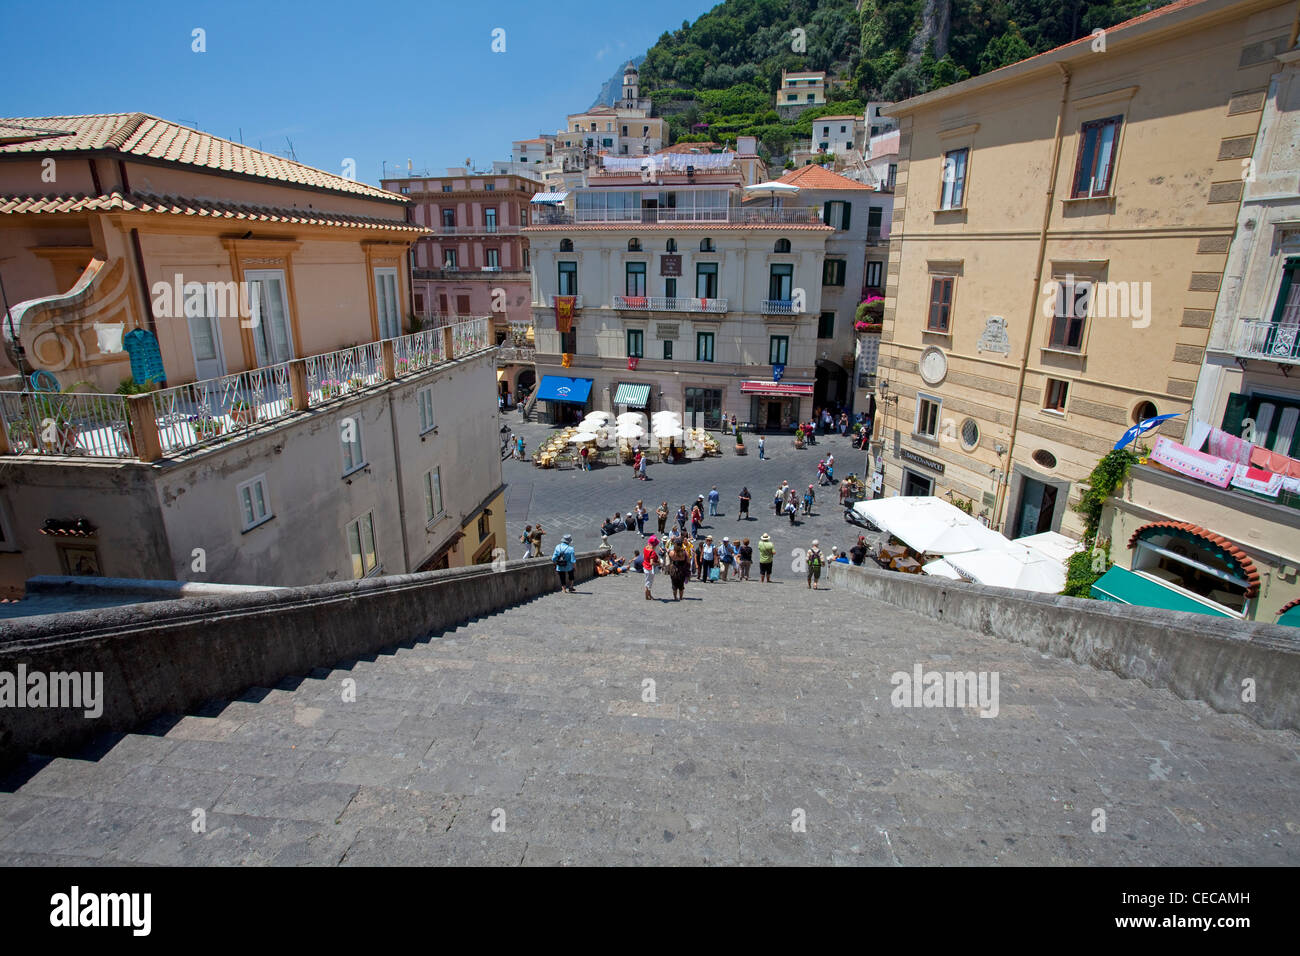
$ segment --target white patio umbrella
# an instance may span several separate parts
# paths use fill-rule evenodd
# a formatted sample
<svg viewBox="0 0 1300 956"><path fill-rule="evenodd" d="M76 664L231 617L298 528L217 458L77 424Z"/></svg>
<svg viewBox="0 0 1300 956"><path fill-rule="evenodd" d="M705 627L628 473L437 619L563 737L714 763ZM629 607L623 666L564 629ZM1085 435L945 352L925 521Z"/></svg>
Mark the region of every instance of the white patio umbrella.
<svg viewBox="0 0 1300 956"><path fill-rule="evenodd" d="M743 187L745 192L754 194L783 195L792 195L799 192L799 187L793 184L776 181L768 181Z"/></svg>
<svg viewBox="0 0 1300 956"><path fill-rule="evenodd" d="M1048 593L1059 593L1065 586L1066 571L1064 565L1030 548L1013 546L1007 549L984 549L946 556L945 561L966 577L985 585Z"/></svg>
<svg viewBox="0 0 1300 956"><path fill-rule="evenodd" d="M959 572L945 559L941 558L923 566L923 571L926 575L943 577L955 580L964 580Z"/></svg>
<svg viewBox="0 0 1300 956"><path fill-rule="evenodd" d="M877 526L902 541L917 552L946 555L983 549L996 550L1010 547L1008 539L954 506L936 497L912 496L896 496L855 503L854 510Z"/></svg>
<svg viewBox="0 0 1300 956"><path fill-rule="evenodd" d="M619 424L617 431L617 437L623 439L636 440L644 437L646 431L638 425L630 424Z"/></svg>
<svg viewBox="0 0 1300 956"><path fill-rule="evenodd" d="M608 412L600 410L593 410L584 416L583 422L608 422L613 416Z"/></svg>
<svg viewBox="0 0 1300 956"><path fill-rule="evenodd" d="M653 432L655 438L661 440L665 440L681 438L684 433L682 429L679 425L671 424L665 425L656 425Z"/></svg>
<svg viewBox="0 0 1300 956"><path fill-rule="evenodd" d="M626 412L617 416L616 421L620 424L639 424L644 420L644 416L640 413L634 412Z"/></svg>
<svg viewBox="0 0 1300 956"><path fill-rule="evenodd" d="M571 436L568 440L568 444L582 444L590 442L594 442L598 440L599 436L594 432L581 431Z"/></svg>

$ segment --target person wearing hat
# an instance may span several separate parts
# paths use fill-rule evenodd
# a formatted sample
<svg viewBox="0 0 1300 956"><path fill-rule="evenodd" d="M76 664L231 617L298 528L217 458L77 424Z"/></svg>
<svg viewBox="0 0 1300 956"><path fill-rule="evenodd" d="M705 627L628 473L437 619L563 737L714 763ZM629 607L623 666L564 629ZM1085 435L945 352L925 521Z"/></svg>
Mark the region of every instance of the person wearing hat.
<svg viewBox="0 0 1300 956"><path fill-rule="evenodd" d="M645 579L645 600L652 600L652 587L658 559L657 548L659 539L653 533L648 539L642 554L642 560Z"/></svg>
<svg viewBox="0 0 1300 956"><path fill-rule="evenodd" d="M572 543L572 534L565 534L560 544L555 547L552 557L552 561L559 577L561 589L570 593L575 593L574 583L574 572L576 565L576 555Z"/></svg>
<svg viewBox="0 0 1300 956"><path fill-rule="evenodd" d="M760 581L770 583L775 553L775 548L769 533L763 533L759 539L758 550L760 573Z"/></svg>
<svg viewBox="0 0 1300 956"><path fill-rule="evenodd" d="M717 550L714 545L712 535L707 535L700 550L699 573L699 580L704 583L710 583L711 571L715 563Z"/></svg>
<svg viewBox="0 0 1300 956"><path fill-rule="evenodd" d="M806 552L807 580L808 589L818 589L818 585L823 561L823 556L819 549L819 541L814 538L810 549Z"/></svg>
<svg viewBox="0 0 1300 956"><path fill-rule="evenodd" d="M735 552L731 545L729 537L724 537L720 546L717 551L717 558L719 562L720 572L719 576L721 581L726 582L728 579L728 573L735 560Z"/></svg>

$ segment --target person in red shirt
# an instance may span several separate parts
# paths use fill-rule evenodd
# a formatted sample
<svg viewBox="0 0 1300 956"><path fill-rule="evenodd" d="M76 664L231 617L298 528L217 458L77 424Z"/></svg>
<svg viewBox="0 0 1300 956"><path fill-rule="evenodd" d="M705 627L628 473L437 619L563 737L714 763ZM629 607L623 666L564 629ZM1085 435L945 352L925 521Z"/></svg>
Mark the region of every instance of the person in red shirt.
<svg viewBox="0 0 1300 956"><path fill-rule="evenodd" d="M657 551L658 543L658 536L651 534L642 553L642 557L645 580L645 594L646 600L652 600L652 588L658 557Z"/></svg>

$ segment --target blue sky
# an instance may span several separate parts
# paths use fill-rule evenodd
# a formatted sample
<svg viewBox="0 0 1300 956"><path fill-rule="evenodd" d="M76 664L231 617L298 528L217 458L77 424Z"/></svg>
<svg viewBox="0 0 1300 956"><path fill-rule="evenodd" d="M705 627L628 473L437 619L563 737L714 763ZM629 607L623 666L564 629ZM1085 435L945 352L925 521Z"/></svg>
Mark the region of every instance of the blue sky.
<svg viewBox="0 0 1300 956"><path fill-rule="evenodd" d="M14 2L9 1L3 15L6 34L37 39L6 50L3 116L36 116L107 112L147 112L234 140L285 155L289 138L300 162L339 173L346 158L355 159L357 179L378 184L382 164L442 170L471 158L477 168L508 157L510 141L563 128L565 114L587 108L615 69L653 44L660 35L711 9L713 0L655 0L654 4L613 0L560 0L556 3L341 2L143 0ZM206 53L194 53L192 30L206 30ZM505 53L492 53L493 29L505 30Z"/></svg>

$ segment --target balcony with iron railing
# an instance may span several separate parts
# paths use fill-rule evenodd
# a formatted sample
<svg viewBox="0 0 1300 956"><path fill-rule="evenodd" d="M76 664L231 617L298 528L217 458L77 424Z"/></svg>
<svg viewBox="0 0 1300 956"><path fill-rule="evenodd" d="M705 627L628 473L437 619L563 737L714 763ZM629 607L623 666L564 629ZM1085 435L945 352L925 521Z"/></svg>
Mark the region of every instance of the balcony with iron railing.
<svg viewBox="0 0 1300 956"><path fill-rule="evenodd" d="M521 228L520 224L502 224L492 224L453 226L444 225L433 227L433 231L438 235L451 236L500 235L518 235Z"/></svg>
<svg viewBox="0 0 1300 956"><path fill-rule="evenodd" d="M821 207L706 207L691 209L653 208L616 210L596 210L556 211L537 214L533 226L597 224L664 225L698 222L713 222L725 224L765 224L778 225L801 224L821 224Z"/></svg>
<svg viewBox="0 0 1300 956"><path fill-rule="evenodd" d="M761 312L765 315L783 315L796 316L803 313L796 311L794 300L772 299L766 299L762 301Z"/></svg>
<svg viewBox="0 0 1300 956"><path fill-rule="evenodd" d="M536 348L529 346L519 346L503 345L498 347L498 362L503 364L518 363L530 364L536 362Z"/></svg>
<svg viewBox="0 0 1300 956"><path fill-rule="evenodd" d="M0 392L0 454L56 456L77 459L135 459L152 462L234 439L292 416L492 347L490 318L481 315L436 328L216 378L135 395L52 392Z"/></svg>
<svg viewBox="0 0 1300 956"><path fill-rule="evenodd" d="M728 300L715 298L709 299L673 297L636 297L615 295L613 299L613 307L620 310L635 311L663 311L697 313L712 313L719 314L728 312Z"/></svg>
<svg viewBox="0 0 1300 956"><path fill-rule="evenodd" d="M1232 351L1239 359L1254 359L1289 365L1300 364L1300 324L1293 322L1276 322L1242 318L1236 323L1233 334Z"/></svg>

